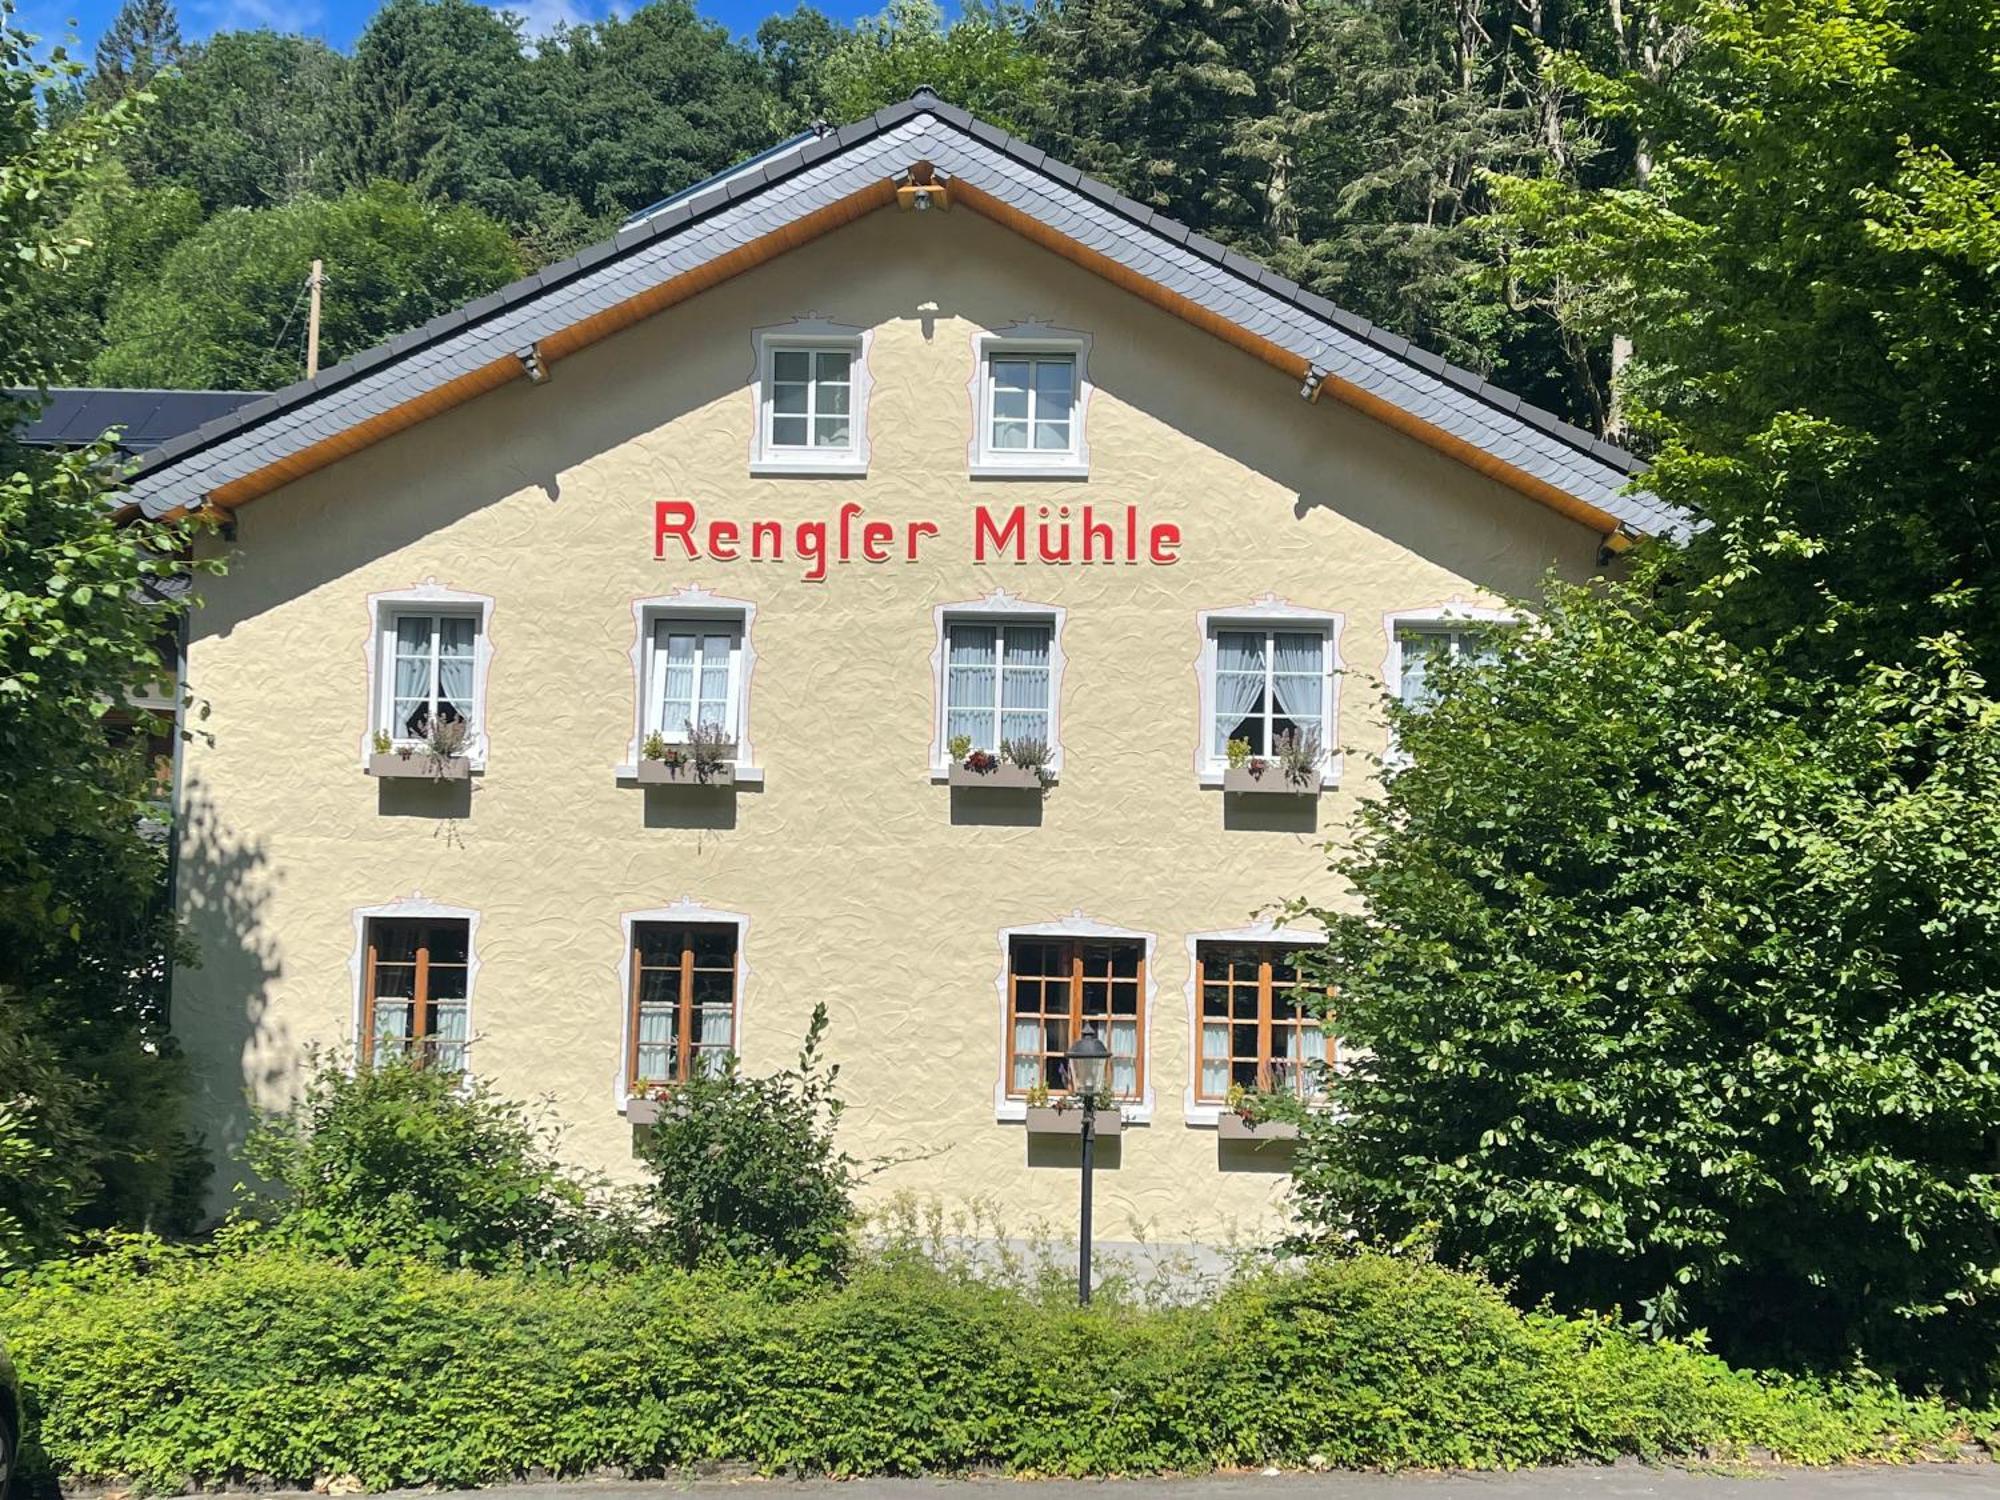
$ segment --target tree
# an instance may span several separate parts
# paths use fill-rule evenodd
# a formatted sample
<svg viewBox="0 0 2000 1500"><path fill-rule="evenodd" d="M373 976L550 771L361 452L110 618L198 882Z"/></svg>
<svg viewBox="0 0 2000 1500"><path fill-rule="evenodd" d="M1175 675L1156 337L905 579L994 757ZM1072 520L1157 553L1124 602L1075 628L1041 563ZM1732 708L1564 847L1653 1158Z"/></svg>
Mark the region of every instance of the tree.
<svg viewBox="0 0 2000 1500"><path fill-rule="evenodd" d="M1317 1129L1300 1162L1301 1203L1317 1229L1392 1245L1419 1242L1512 1280L1522 1296L1638 1312L1662 1328L1700 1327L1739 1360L1864 1361L1907 1378L1981 1392L1995 1380L2000 1247L2000 968L2000 867L2000 717L1986 532L1994 472L1996 77L1989 67L2000 16L1954 0L1895 7L1832 0L1777 9L1677 0L1654 19L1674 57L1612 77L1571 56L1553 70L1653 158L1644 181L1598 189L1551 177L1498 183L1512 275L1558 299L1589 337L1630 334L1627 398L1664 450L1644 484L1710 524L1683 551L1661 547L1626 585L1554 588L1493 668L1444 674L1444 698L1422 713L1391 710L1407 758L1337 864L1359 910L1324 913L1330 942L1307 959L1354 1054L1342 1125Z"/></svg>
<svg viewBox="0 0 2000 1500"><path fill-rule="evenodd" d="M844 30L818 9L802 4L788 15L770 15L760 24L756 36L760 57L776 97L784 128L795 131L832 118L822 85L823 67L844 36Z"/></svg>
<svg viewBox="0 0 2000 1500"><path fill-rule="evenodd" d="M146 87L156 75L178 63L182 55L182 40L172 0L125 0L98 44L95 53L95 68L87 86L92 99L107 104Z"/></svg>
<svg viewBox="0 0 2000 1500"><path fill-rule="evenodd" d="M720 26L701 18L688 0L656 0L627 16L569 29L533 60L541 107L554 139L543 181L548 189L575 202L607 234L621 218L772 145L779 129L776 105L757 57Z"/></svg>
<svg viewBox="0 0 2000 1500"><path fill-rule="evenodd" d="M189 50L179 70L152 85L156 101L120 152L139 187L174 186L193 190L207 214L231 207L263 207L281 204L324 185L334 141L329 119L333 103L346 87L348 60L317 39L260 30L222 32Z"/></svg>
<svg viewBox="0 0 2000 1500"><path fill-rule="evenodd" d="M160 587L188 546L189 528L176 522L118 521L113 503L118 470L104 444L56 456L18 456L0 478L0 1100L0 1257L49 1251L76 1225L178 1223L201 1177L184 1132L183 1084L160 1002L172 928L161 899L165 862L161 841L146 835L155 785L146 740L172 732L170 720L126 706L133 693L161 677L160 641L186 606L184 593ZM33 387L69 373L71 350L36 319L46 290L80 248L68 210L93 180L130 116L124 99L104 109L85 103L53 128L42 119L39 99L62 89L82 71L60 51L37 63L3 2L0 9L0 387Z"/></svg>
<svg viewBox="0 0 2000 1500"><path fill-rule="evenodd" d="M544 115L515 15L503 15L471 0L389 0L369 21L356 43L351 64L329 112L335 148L327 167L336 188L360 189L379 179L408 185L424 198L474 207L518 233L528 234L566 209L543 186L539 175L549 167L557 138Z"/></svg>
<svg viewBox="0 0 2000 1500"><path fill-rule="evenodd" d="M1746 548L1754 559L1722 605L1737 631L1764 638L1795 631L1794 651L1831 663L1906 660L1923 638L1949 628L1967 633L1983 674L2000 670L2000 618L1981 602L2000 578L1993 538L2000 463L1989 412L2000 381L2000 278L1994 275L2000 170L2000 85L1987 61L2000 41L2000 15L1975 0L1743 9L1707 0L1671 0L1654 23L1684 55L1672 68L1608 74L1566 55L1555 70L1608 124L1645 142L1652 162L1643 187L1598 189L1550 178L1501 182L1512 275L1534 291L1564 283L1590 291L1571 301L1571 318L1596 342L1628 334L1634 347L1622 394L1632 421L1661 446L1648 486L1714 523L1696 547L1696 577L1730 566L1725 553Z"/></svg>
<svg viewBox="0 0 2000 1500"><path fill-rule="evenodd" d="M226 210L174 247L154 276L117 294L107 320L106 346L92 366L99 383L194 388L269 389L303 377L303 289L312 259L322 258L326 267L321 344L323 361L330 364L505 284L520 274L519 255L504 229L472 207L427 205L406 187L384 182L337 199L303 198L273 210Z"/></svg>
<svg viewBox="0 0 2000 1500"><path fill-rule="evenodd" d="M1031 119L1037 88L1044 71L1041 59L1024 45L1025 16L1018 8L1003 2L991 6L971 0L948 27L935 0L893 0L881 15L859 24L829 52L820 70L819 95L832 119L839 124L859 119L928 85L944 99L1006 128L1021 129Z"/></svg>

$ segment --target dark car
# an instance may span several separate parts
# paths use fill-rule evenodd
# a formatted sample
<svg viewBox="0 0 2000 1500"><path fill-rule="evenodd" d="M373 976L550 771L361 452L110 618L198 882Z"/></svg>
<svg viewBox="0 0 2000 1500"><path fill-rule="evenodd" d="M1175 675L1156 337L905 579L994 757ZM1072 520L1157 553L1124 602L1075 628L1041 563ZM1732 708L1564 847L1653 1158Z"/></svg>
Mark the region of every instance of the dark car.
<svg viewBox="0 0 2000 1500"><path fill-rule="evenodd" d="M18 1379L4 1346L0 1346L0 1500L9 1500L14 1474L18 1461L22 1406Z"/></svg>

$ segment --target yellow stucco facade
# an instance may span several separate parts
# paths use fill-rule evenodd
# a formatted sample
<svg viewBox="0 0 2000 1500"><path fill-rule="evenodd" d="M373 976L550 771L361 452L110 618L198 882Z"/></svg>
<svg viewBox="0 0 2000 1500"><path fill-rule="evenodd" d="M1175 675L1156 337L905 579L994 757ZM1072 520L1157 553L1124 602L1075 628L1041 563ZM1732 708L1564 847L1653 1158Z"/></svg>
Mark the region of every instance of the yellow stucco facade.
<svg viewBox="0 0 2000 1500"><path fill-rule="evenodd" d="M197 717L181 780L179 896L202 962L176 976L173 1019L199 1077L201 1126L216 1148L241 1140L248 1096L275 1105L297 1088L306 1048L355 1045L364 914L445 907L472 914L471 1068L510 1096L551 1101L576 1162L627 1176L633 1164L625 1095L629 915L691 904L740 927L739 1051L752 1071L785 1065L822 1000L848 1103L842 1142L858 1158L911 1157L869 1179L868 1194L991 1200L1010 1226L1073 1218L1075 1147L1029 1138L1003 1097L1006 931L1041 926L1142 933L1149 946L1143 1040L1147 1093L1097 1182L1102 1236L1215 1241L1267 1230L1281 1211L1286 1177L1219 1144L1209 1111L1192 1110L1191 938L1250 926L1256 908L1298 894L1339 901L1322 844L1341 835L1385 745L1378 704L1392 615L1529 593L1547 568L1588 575L1599 536L1345 406L1307 403L1279 372L982 217L875 212L563 361L545 384L510 383L242 507L225 576L204 581L186 660ZM1203 615L1261 609L1313 612L1337 628L1338 776L1314 799L1228 797L1201 778ZM997 592L1059 613L1061 779L1044 797L953 791L937 775L939 608L990 602ZM727 794L633 784L639 608L694 591L748 604L742 784ZM473 599L485 614L484 767L456 787L384 780L365 773L382 599L429 589ZM980 335L1026 323L1088 336L1087 480L977 479L968 473ZM865 332L866 477L753 476L758 389L754 333L799 319ZM835 563L815 582L798 559L656 557L655 503L692 501L704 521L834 522L846 503L895 528L888 561ZM1084 505L1179 530L1173 562L975 561L973 511ZM935 524L908 560L907 527Z"/></svg>

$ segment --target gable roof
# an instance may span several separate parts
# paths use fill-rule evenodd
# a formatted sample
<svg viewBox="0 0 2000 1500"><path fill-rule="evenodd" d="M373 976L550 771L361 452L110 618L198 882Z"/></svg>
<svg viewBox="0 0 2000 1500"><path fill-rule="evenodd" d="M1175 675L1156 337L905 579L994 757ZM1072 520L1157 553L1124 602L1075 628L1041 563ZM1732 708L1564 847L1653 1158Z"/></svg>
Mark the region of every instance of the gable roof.
<svg viewBox="0 0 2000 1500"><path fill-rule="evenodd" d="M526 374L889 202L916 162L929 162L954 203L995 219L1278 366L1315 401L1323 390L1532 497L1601 530L1676 535L1687 520L1628 482L1641 466L1633 456L1335 305L923 91L860 122L788 143L637 215L616 236L303 381L208 421L146 453L131 478L132 499L148 514L241 503L483 392Z"/></svg>
<svg viewBox="0 0 2000 1500"><path fill-rule="evenodd" d="M115 447L129 454L140 454L266 394L258 391L198 391L120 388L52 387L45 392L25 389L0 391L0 399L33 412L10 433L14 440L29 447L74 448L95 441L113 426L121 429Z"/></svg>

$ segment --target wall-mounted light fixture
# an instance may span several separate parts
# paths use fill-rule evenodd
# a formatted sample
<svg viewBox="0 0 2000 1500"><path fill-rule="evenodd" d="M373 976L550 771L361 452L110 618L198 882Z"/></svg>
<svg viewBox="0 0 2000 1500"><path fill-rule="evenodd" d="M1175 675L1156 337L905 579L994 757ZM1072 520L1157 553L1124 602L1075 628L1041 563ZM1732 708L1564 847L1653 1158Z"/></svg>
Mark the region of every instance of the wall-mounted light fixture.
<svg viewBox="0 0 2000 1500"><path fill-rule="evenodd" d="M546 382L549 377L549 372L538 344L530 344L516 352L516 357L531 383L538 385Z"/></svg>

